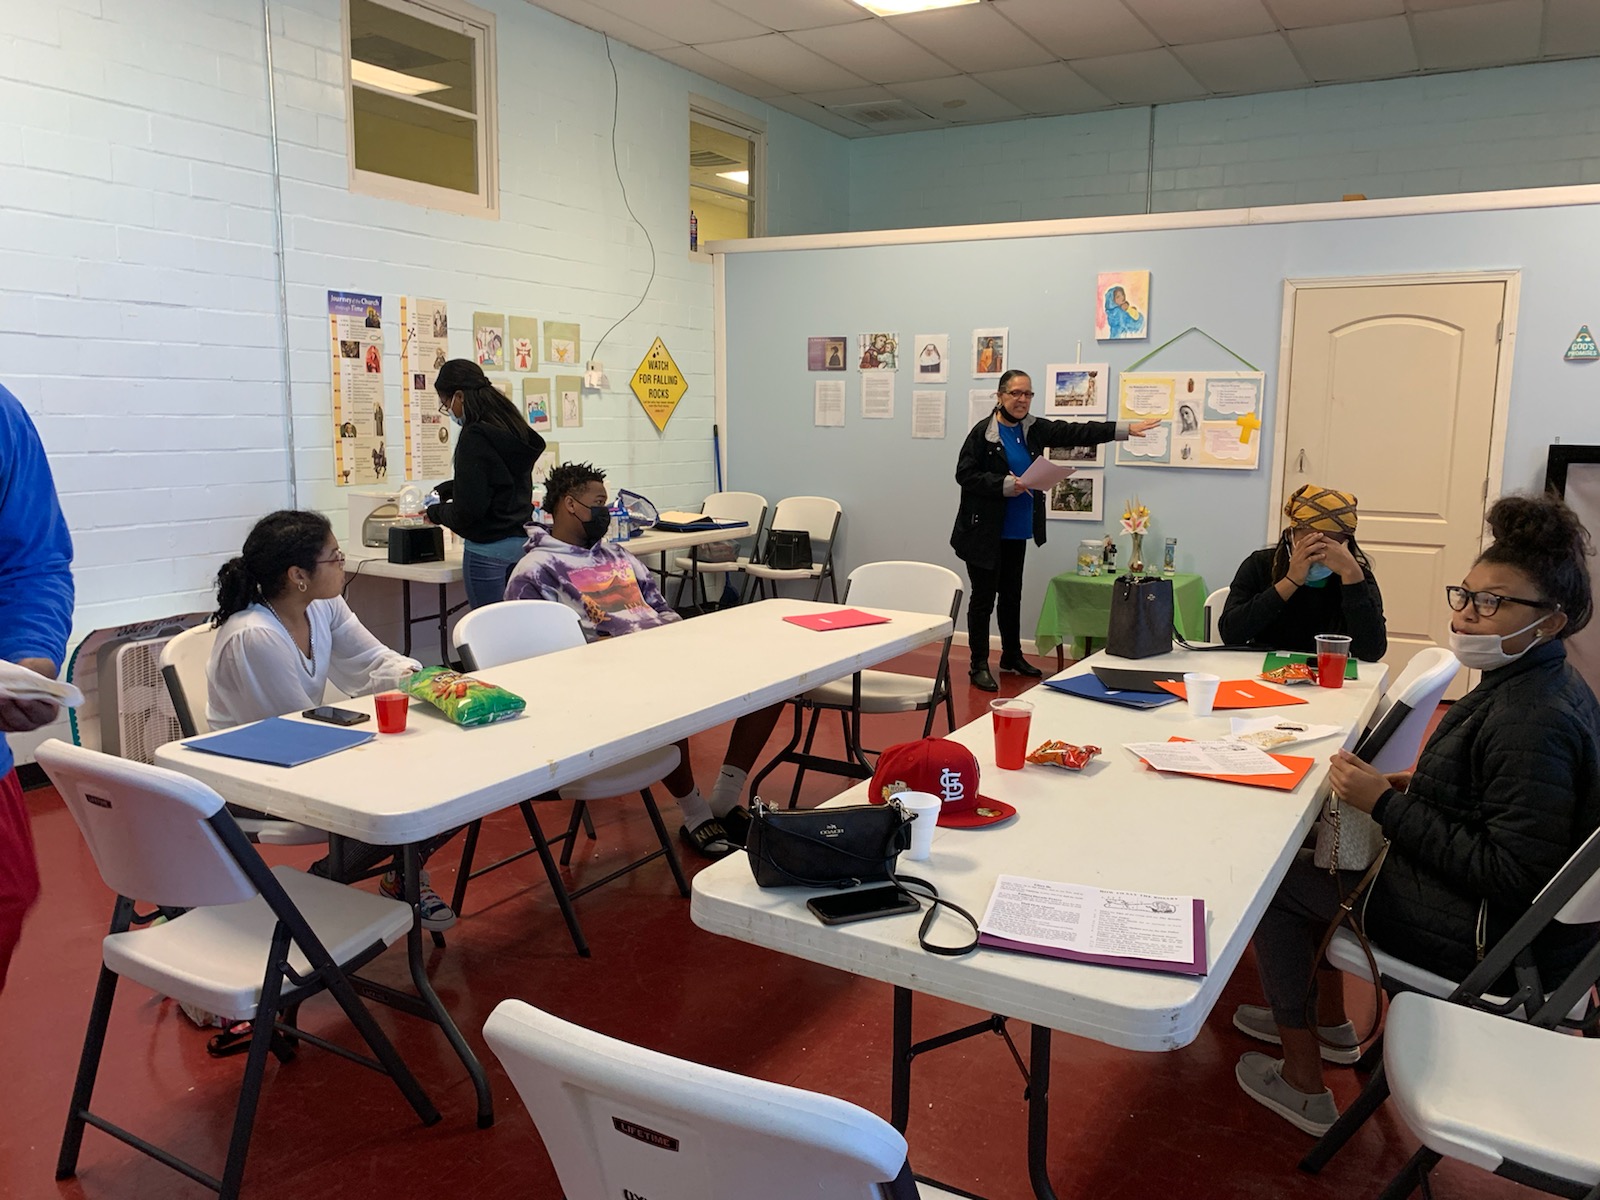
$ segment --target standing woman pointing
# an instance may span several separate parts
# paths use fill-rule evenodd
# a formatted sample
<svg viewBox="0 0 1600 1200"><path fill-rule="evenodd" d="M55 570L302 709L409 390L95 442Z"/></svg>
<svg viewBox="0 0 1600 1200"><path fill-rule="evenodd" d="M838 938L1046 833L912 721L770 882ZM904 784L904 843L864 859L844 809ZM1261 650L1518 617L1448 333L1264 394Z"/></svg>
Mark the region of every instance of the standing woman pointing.
<svg viewBox="0 0 1600 1200"><path fill-rule="evenodd" d="M434 382L441 409L461 428L455 453L455 478L438 485L441 502L427 507L428 520L452 530L464 539L463 564L467 599L472 609L502 600L510 573L521 557L532 513L533 467L546 442L528 423L513 403L492 385L478 365L467 359L452 359L443 364Z"/></svg>
<svg viewBox="0 0 1600 1200"><path fill-rule="evenodd" d="M1001 376L994 413L973 427L962 445L955 474L962 491L960 503L950 546L967 565L971 585L968 597L969 669L972 685L984 691L998 692L998 685L988 668L990 616L997 606L1002 647L999 669L1035 678L1043 673L1023 658L1020 634L1020 608L1026 545L1029 537L1042 546L1045 541L1045 505L1043 493L1018 488L1018 479L1047 448L1099 444L1143 433L1161 422L1059 421L1033 417L1030 411L1034 394L1028 374L1011 369Z"/></svg>

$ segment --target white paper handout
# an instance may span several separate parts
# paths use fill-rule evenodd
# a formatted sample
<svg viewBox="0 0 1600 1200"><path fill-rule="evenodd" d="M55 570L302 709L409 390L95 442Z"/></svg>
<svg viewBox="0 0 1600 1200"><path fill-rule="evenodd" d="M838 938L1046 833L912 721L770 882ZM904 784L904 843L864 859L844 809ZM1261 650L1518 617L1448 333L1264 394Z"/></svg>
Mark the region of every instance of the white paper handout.
<svg viewBox="0 0 1600 1200"><path fill-rule="evenodd" d="M38 673L5 660L0 660L0 698L25 701L48 700L67 707L78 707L84 703L84 695L75 685L61 681L48 679Z"/></svg>
<svg viewBox="0 0 1600 1200"><path fill-rule="evenodd" d="M865 373L861 376L862 398L862 417L868 419L889 419L893 417L894 405L894 376L888 373L882 374Z"/></svg>
<svg viewBox="0 0 1600 1200"><path fill-rule="evenodd" d="M845 385L843 380L815 382L814 403L814 427L842 427L845 423L844 419L845 399Z"/></svg>
<svg viewBox="0 0 1600 1200"><path fill-rule="evenodd" d="M1235 741L1216 740L1212 741L1155 742L1128 743L1124 746L1157 771L1201 775L1271 775L1291 773L1290 769L1256 747Z"/></svg>
<svg viewBox="0 0 1600 1200"><path fill-rule="evenodd" d="M1045 490L1075 473L1075 468L1052 461L1048 457L1040 456L1017 479L1019 489Z"/></svg>
<svg viewBox="0 0 1600 1200"><path fill-rule="evenodd" d="M1135 959L1150 963L1190 964L1196 959L1194 901L1193 897L1165 896L1000 875L980 925L980 933L1013 945L1091 959Z"/></svg>
<svg viewBox="0 0 1600 1200"><path fill-rule="evenodd" d="M1231 721L1230 739L1250 745L1265 751L1296 743L1317 740L1340 732L1340 726L1330 724L1312 725L1276 717L1246 718L1234 717Z"/></svg>
<svg viewBox="0 0 1600 1200"><path fill-rule="evenodd" d="M912 394L912 438L943 439L946 435L946 399L944 391L930 391L914 390Z"/></svg>

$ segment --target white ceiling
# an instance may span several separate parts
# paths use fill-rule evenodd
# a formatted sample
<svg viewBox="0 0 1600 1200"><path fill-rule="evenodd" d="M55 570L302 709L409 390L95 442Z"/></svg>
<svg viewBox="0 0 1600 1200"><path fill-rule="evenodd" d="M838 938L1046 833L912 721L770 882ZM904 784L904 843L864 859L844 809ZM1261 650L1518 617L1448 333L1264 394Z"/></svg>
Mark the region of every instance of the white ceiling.
<svg viewBox="0 0 1600 1200"><path fill-rule="evenodd" d="M998 0L882 19L849 0L530 0L538 6L846 136L854 137L1447 71L1600 55L1600 0Z"/></svg>

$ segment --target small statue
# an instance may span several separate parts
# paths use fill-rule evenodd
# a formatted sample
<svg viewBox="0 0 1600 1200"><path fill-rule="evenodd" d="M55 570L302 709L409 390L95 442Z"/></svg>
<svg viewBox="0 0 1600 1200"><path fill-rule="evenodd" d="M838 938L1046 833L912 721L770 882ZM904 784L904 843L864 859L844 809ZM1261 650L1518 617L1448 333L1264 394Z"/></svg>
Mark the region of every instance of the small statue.
<svg viewBox="0 0 1600 1200"><path fill-rule="evenodd" d="M1108 533L1103 540L1102 563L1107 573L1115 572L1118 548L1112 537Z"/></svg>

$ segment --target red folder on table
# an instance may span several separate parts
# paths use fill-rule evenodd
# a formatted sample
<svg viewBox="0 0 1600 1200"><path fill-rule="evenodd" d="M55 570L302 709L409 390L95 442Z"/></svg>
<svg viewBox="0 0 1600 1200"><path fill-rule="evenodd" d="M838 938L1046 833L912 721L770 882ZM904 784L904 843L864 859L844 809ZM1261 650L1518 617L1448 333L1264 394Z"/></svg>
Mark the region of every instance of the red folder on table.
<svg viewBox="0 0 1600 1200"><path fill-rule="evenodd" d="M783 617L784 621L817 631L828 631L889 623L889 618L860 611L856 609L841 609L823 613Z"/></svg>
<svg viewBox="0 0 1600 1200"><path fill-rule="evenodd" d="M1215 709L1243 709L1305 704L1307 700L1261 682L1253 680L1224 680L1219 685L1214 705ZM1182 698L1186 698L1185 684L1177 680L1170 681L1158 680L1156 686Z"/></svg>
<svg viewBox="0 0 1600 1200"><path fill-rule="evenodd" d="M1289 791L1298 786L1315 763L1315 758L1274 754L1268 756L1289 770L1286 774L1252 775L1210 774L1192 774L1187 777L1210 779L1253 786ZM1169 741L1179 742L1193 740L1173 736Z"/></svg>

